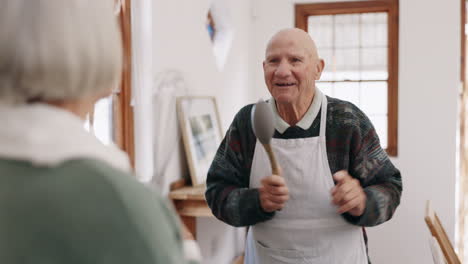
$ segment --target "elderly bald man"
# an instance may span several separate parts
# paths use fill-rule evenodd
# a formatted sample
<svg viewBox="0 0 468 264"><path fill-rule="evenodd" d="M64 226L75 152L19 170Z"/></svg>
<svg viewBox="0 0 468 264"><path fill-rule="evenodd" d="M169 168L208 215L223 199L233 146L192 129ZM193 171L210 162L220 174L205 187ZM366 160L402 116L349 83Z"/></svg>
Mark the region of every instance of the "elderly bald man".
<svg viewBox="0 0 468 264"><path fill-rule="evenodd" d="M253 133L251 119L252 104L243 107L236 115L219 149L208 173L206 197L211 210L217 218L233 226L250 226L246 251L246 263L323 263L332 264L368 263L367 240L364 227L378 225L390 219L399 204L402 188L401 176L381 147L375 129L364 113L351 103L326 96L316 87L315 82L319 79L325 63L319 57L314 42L307 33L299 29L284 29L275 34L268 43L263 64L265 82L272 97L268 102L275 115L275 132L271 143L282 169L281 175L272 175L266 154Z"/></svg>

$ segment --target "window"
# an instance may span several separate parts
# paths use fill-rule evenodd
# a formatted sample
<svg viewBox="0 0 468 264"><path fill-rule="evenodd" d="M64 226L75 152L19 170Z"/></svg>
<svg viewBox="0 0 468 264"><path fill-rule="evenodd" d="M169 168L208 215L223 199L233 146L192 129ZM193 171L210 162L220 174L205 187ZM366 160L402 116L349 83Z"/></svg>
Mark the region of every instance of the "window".
<svg viewBox="0 0 468 264"><path fill-rule="evenodd" d="M351 102L364 111L374 124L383 146L389 155L396 156L397 152L398 56L398 0L385 0L383 1L373 1L303 4L299 4L295 6L296 26L308 32L316 42L319 54L325 61L325 69L317 85L325 94Z"/></svg>
<svg viewBox="0 0 468 264"><path fill-rule="evenodd" d="M111 96L99 100L95 105L93 111L89 114L88 121L85 125L86 128L96 135L96 137L105 144L114 142L123 150L128 153L132 167L134 164L134 144L133 121L133 111L130 105L131 93L131 49L130 0L116 0L116 7L115 11L119 21L122 34L123 52L124 50L122 79L119 86L114 91Z"/></svg>
<svg viewBox="0 0 468 264"><path fill-rule="evenodd" d="M113 106L112 102L112 98L114 95L108 96L110 97L100 99L94 106L91 112L89 113L87 121L85 124L85 128L92 133L103 143L107 145L114 141L113 120L114 114L112 110Z"/></svg>

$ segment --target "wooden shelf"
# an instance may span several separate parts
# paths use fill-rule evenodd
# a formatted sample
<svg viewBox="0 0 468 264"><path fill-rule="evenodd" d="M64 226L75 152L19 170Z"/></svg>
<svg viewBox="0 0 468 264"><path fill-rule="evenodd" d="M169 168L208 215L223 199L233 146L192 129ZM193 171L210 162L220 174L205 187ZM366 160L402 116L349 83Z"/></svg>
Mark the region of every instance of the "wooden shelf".
<svg viewBox="0 0 468 264"><path fill-rule="evenodd" d="M169 193L169 198L175 200L200 200L205 201L205 197L204 194L206 189L206 185L200 185L198 186L185 186L178 189L174 190Z"/></svg>
<svg viewBox="0 0 468 264"><path fill-rule="evenodd" d="M186 226L196 239L196 217L214 217L211 211L206 202L204 194L205 194L206 187L205 185L191 186L183 186L177 183L172 186L178 186L169 193L169 197L173 202L177 212Z"/></svg>
<svg viewBox="0 0 468 264"><path fill-rule="evenodd" d="M196 221L197 217L214 217L211 211L206 202L205 197L206 185L190 186L185 186L186 182L182 180L183 181L174 182L171 186L172 191L169 193L169 197L173 202L177 211L185 225L195 238L196 240ZM241 255L234 260L233 264L240 264L244 263L244 257L245 256Z"/></svg>

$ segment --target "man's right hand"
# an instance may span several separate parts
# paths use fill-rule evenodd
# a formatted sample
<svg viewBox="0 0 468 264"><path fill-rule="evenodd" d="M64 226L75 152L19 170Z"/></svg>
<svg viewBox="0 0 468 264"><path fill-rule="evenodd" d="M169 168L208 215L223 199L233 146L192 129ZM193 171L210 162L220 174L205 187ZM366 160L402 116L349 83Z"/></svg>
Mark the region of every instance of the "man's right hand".
<svg viewBox="0 0 468 264"><path fill-rule="evenodd" d="M282 209L289 198L289 191L286 185L284 178L278 175L272 175L267 177L266 177L261 180L261 186L259 189L261 206L265 212L271 212L276 211Z"/></svg>

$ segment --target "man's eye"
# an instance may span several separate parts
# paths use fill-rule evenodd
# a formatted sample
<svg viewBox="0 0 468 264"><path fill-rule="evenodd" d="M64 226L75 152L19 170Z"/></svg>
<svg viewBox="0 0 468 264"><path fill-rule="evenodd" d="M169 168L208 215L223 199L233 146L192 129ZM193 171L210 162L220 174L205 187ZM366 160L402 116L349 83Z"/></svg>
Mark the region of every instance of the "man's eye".
<svg viewBox="0 0 468 264"><path fill-rule="evenodd" d="M294 62L301 62L301 59L299 58L292 58L291 61Z"/></svg>

